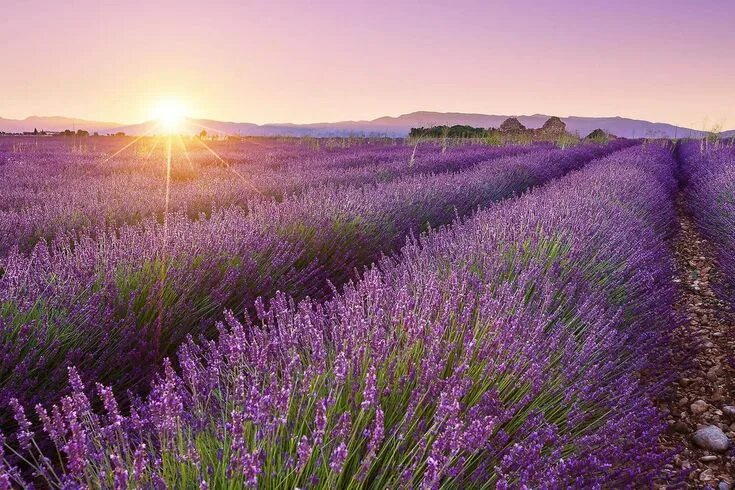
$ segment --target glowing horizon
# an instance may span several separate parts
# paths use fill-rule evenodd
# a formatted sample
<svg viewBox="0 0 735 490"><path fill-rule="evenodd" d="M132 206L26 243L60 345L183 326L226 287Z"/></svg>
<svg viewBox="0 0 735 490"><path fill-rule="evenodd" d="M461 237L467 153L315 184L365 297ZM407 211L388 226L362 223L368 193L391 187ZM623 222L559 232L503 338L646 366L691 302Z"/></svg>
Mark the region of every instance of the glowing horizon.
<svg viewBox="0 0 735 490"><path fill-rule="evenodd" d="M55 115L132 125L151 119L152 108L162 99L184 100L185 108L176 116L261 124L282 122L307 123L364 120L419 111L596 116L621 116L702 129L709 125L735 129L735 64L727 47L735 44L735 3L710 0L695 3L677 0L607 2L593 0L495 2L468 0L460 2L322 2L307 7L300 2L217 2L165 1L154 4L136 0L117 5L99 5L89 0L77 1L72 8L57 2L40 0L6 4L0 42L4 47L4 73L0 80L0 117L23 119L32 115Z"/></svg>
<svg viewBox="0 0 735 490"><path fill-rule="evenodd" d="M177 134L184 130L184 124L186 119L188 119L186 103L180 99L164 98L152 104L149 114L149 120L157 121L159 126L164 132L172 134Z"/></svg>

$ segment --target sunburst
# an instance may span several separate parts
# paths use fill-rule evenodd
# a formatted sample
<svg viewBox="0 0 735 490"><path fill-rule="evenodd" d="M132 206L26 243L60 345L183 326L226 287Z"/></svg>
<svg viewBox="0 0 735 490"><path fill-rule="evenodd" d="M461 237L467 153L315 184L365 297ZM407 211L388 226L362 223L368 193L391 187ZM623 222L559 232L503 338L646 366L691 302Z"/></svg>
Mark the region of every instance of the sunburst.
<svg viewBox="0 0 735 490"><path fill-rule="evenodd" d="M149 114L150 118L156 122L160 129L166 134L178 134L185 130L185 126L187 111L186 105L182 100L171 98L163 98L154 103Z"/></svg>
<svg viewBox="0 0 735 490"><path fill-rule="evenodd" d="M161 253L161 267L159 280L159 290L157 319L152 341L154 350L160 351L162 341L161 336L164 311L166 307L164 293L168 278L169 256L169 218L172 187L171 182L174 153L179 153L183 155L190 170L196 169L190 157L185 138L181 134L186 130L185 123L189 124L193 127L209 130L213 133L217 132L186 118L185 114L184 105L169 100L158 103L151 111L153 123L145 133L133 139L104 159L104 162L110 161L144 138L153 138L152 145L145 157L146 162L150 161L152 156L160 145L165 147L165 162L164 193L164 202ZM262 196L261 192L255 185L201 138L193 139L215 157L220 164L234 175L244 184Z"/></svg>

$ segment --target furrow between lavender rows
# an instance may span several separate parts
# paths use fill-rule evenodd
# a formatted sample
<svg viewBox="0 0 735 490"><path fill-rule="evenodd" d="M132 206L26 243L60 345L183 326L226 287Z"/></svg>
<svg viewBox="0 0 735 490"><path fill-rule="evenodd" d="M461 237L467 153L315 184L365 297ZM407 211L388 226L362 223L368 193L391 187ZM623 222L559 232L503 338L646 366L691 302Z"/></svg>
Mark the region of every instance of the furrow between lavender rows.
<svg viewBox="0 0 735 490"><path fill-rule="evenodd" d="M732 311L735 311L735 150L730 146L709 146L705 149L699 141L680 142L678 150L688 203L688 209L694 218L697 225L706 237L713 243L719 268L721 297L726 298Z"/></svg>

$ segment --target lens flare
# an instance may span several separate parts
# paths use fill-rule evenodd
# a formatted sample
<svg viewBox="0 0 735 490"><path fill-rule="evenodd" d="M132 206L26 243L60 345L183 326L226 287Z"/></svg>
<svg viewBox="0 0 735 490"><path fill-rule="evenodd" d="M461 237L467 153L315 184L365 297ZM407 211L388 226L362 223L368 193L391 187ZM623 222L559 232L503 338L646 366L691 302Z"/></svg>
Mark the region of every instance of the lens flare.
<svg viewBox="0 0 735 490"><path fill-rule="evenodd" d="M178 100L172 99L165 99L157 102L152 109L150 113L150 118L158 122L161 131L167 134L177 134L184 130L184 125L186 118L186 108L185 104Z"/></svg>

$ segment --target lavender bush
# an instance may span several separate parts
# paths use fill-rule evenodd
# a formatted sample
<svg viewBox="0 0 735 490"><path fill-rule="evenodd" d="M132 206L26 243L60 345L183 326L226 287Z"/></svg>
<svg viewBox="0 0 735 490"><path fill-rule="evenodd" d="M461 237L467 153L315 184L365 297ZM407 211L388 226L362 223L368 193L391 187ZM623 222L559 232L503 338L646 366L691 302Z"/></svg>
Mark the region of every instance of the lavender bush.
<svg viewBox="0 0 735 490"><path fill-rule="evenodd" d="M15 250L0 261L0 345L4 353L0 366L0 404L15 396L31 404L55 396L65 381L67 367L73 364L95 379L121 387L133 387L148 378L165 355L171 355L188 334L202 334L213 330L214 320L224 307L238 313L252 307L257 297L271 297L280 291L298 299L309 296L320 300L331 292L329 284L337 285L354 276L355 267L367 265L403 243L406 236L430 224L439 226L480 206L515 194L586 164L594 158L628 145L624 142L614 146L581 146L566 150L544 150L491 161L458 173L412 176L385 183L359 187L319 186L281 203L260 201L246 211L236 206L220 210L207 219L192 221L182 214L170 214L162 224L153 220L87 236L80 235L36 246L29 255Z"/></svg>
<svg viewBox="0 0 735 490"><path fill-rule="evenodd" d="M481 162L543 149L544 145L495 147L468 146L456 147L444 153L434 145L423 145L411 165L411 148L403 145L370 145L314 150L289 142L225 143L189 141L186 152L182 151L184 142L173 140L170 178L167 185L167 140L144 140L117 154L124 144L95 139L94 147L81 151L63 139L53 139L10 154L8 161L0 167L0 256L5 255L15 246L25 253L42 239L50 241L59 235L82 231L93 234L98 227L114 229L123 224L132 224L153 217L162 223L165 210L182 213L193 219L233 205L247 209L253 200L280 200L316 185L362 185L381 181L385 182L405 176L463 170ZM211 146L212 153L201 145Z"/></svg>
<svg viewBox="0 0 735 490"><path fill-rule="evenodd" d="M184 343L173 365L168 360L146 399L134 402L128 416L122 413L110 388L96 386L103 409L95 411L76 370L70 369L71 393L49 411L38 405L35 410L42 427L37 435L22 404L11 402L19 431L8 440L0 482L24 484L13 448L36 473L34 479L52 487L175 488L333 488L337 487L412 488L581 488L646 486L665 461L656 439L665 425L645 394L655 394L667 377L668 339L673 323L672 261L665 240L673 229L673 162L670 150L651 145L622 151L511 202L493 206L463 222L421 236L404 247L400 258L386 258L327 302L294 301L280 292L267 304L256 301L256 321L226 313L217 340ZM33 442L46 437L54 448L39 452Z"/></svg>
<svg viewBox="0 0 735 490"><path fill-rule="evenodd" d="M717 258L721 284L725 297L730 298L730 305L735 311L735 153L731 146L721 145L704 147L698 142L692 141L681 143L678 149L682 177L686 184L685 190L687 198L688 208L699 228L714 246Z"/></svg>

